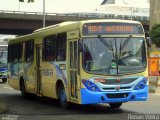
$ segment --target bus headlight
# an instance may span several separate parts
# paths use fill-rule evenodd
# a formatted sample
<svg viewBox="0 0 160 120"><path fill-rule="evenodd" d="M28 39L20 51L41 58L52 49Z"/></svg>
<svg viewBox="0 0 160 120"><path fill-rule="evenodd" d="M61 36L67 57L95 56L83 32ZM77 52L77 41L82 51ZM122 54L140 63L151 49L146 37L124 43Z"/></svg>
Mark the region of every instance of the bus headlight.
<svg viewBox="0 0 160 120"><path fill-rule="evenodd" d="M147 82L147 79L145 78L143 78L136 86L134 89L134 90L138 90L142 89L146 86Z"/></svg>
<svg viewBox="0 0 160 120"><path fill-rule="evenodd" d="M88 80L82 80L82 82L87 89L91 91L100 91L100 90L95 84Z"/></svg>

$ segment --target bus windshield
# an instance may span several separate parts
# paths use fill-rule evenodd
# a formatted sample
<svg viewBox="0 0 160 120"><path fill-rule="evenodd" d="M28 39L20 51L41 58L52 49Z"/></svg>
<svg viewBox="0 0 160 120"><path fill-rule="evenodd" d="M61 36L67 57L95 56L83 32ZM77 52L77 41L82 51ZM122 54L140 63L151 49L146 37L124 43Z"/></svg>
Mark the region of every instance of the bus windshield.
<svg viewBox="0 0 160 120"><path fill-rule="evenodd" d="M145 43L144 38L135 38L131 37L121 38L102 38L96 37L98 38L83 38L83 67L85 71L90 73L97 74L115 75L120 74L130 74L134 73L141 72L146 68L146 58Z"/></svg>

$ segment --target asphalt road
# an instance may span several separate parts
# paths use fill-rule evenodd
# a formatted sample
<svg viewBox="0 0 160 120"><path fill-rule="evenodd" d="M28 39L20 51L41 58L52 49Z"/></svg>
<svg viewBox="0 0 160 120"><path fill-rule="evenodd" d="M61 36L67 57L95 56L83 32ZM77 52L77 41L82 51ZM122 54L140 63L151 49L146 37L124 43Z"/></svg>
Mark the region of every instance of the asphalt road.
<svg viewBox="0 0 160 120"><path fill-rule="evenodd" d="M60 107L57 101L52 99L44 98L30 97L32 98L26 99L22 98L20 92L12 89L6 84L4 84L0 83L0 119L5 120L8 118L11 120L109 120L107 119L115 120L119 120L124 119L122 120L131 119L136 119L131 115L137 115L135 116L142 114L142 116L137 116L142 118L147 119L145 115L155 114L159 114L156 116L154 116L154 119L160 119L160 94L150 94L149 97L148 101L144 102L130 102L123 104L121 108L119 109L111 109L107 104L93 105L74 105L69 109L65 109Z"/></svg>

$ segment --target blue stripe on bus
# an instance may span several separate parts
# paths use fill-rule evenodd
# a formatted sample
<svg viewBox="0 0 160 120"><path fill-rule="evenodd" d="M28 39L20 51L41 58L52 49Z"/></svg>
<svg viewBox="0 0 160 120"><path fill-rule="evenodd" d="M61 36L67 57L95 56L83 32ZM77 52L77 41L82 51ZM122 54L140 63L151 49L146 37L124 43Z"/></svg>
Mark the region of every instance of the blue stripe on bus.
<svg viewBox="0 0 160 120"><path fill-rule="evenodd" d="M57 78L59 78L63 80L66 87L67 83L68 85L67 80L65 75L63 71L63 70L60 69L58 65L57 65L52 62L50 62L53 66L54 64L54 66L56 70L56 74Z"/></svg>
<svg viewBox="0 0 160 120"><path fill-rule="evenodd" d="M9 70L11 74L11 78L13 78L14 80L14 78L18 80L18 76L20 71L23 71L24 72L24 76L22 76L26 79L24 80L29 80L29 78L27 74L28 69L33 65L33 62L28 62L21 64L20 64L17 62L13 63L11 63L9 67Z"/></svg>
<svg viewBox="0 0 160 120"><path fill-rule="evenodd" d="M113 103L120 102L124 103L122 102L135 101L146 101L148 97L148 86L145 86L145 88L140 90L125 91L121 92L123 91L119 92L99 92L89 91L88 89L84 88L81 89L81 103L84 104L91 104L106 103ZM109 98L108 99L107 94L117 94L120 93L118 94L128 93L128 96L123 98Z"/></svg>

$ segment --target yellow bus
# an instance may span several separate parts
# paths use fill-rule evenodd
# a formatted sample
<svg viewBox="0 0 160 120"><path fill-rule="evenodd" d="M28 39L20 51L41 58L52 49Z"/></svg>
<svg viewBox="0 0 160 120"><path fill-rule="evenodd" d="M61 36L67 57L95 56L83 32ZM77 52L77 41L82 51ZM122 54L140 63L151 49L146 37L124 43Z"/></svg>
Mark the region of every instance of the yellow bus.
<svg viewBox="0 0 160 120"><path fill-rule="evenodd" d="M21 91L23 97L26 97L30 93L35 94L38 96L44 96L57 99L59 100L62 106L66 106L70 103L85 104L91 104L108 103L113 108L119 108L124 103L130 101L145 101L148 97L148 70L146 49L147 47L144 31L141 23L135 21L119 20L91 20L71 22L65 22L37 30L30 34L18 37L9 41L8 50L8 83L15 89Z"/></svg>

